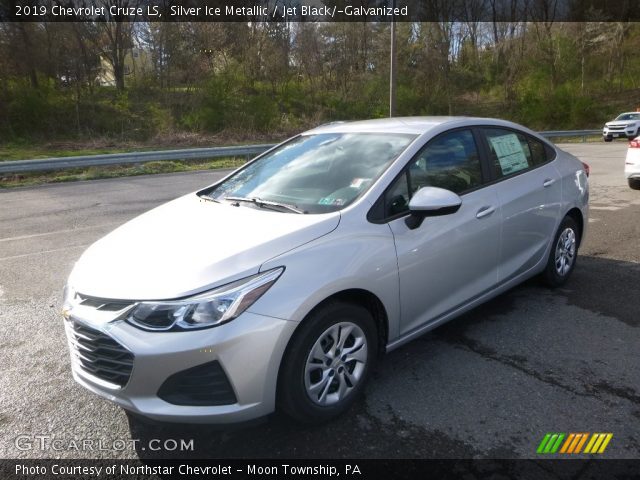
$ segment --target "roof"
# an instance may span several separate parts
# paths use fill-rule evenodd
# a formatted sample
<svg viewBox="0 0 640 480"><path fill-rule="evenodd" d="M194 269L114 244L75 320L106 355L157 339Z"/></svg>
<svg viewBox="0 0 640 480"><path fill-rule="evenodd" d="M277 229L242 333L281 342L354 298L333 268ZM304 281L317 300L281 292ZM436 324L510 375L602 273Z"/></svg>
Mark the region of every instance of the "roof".
<svg viewBox="0 0 640 480"><path fill-rule="evenodd" d="M451 123L463 121L471 121L480 120L477 118L467 117L431 116L417 117L397 117L357 121L345 122L337 122L326 124L305 132L307 134L330 133L361 132L384 133L404 133L420 135L444 123Z"/></svg>

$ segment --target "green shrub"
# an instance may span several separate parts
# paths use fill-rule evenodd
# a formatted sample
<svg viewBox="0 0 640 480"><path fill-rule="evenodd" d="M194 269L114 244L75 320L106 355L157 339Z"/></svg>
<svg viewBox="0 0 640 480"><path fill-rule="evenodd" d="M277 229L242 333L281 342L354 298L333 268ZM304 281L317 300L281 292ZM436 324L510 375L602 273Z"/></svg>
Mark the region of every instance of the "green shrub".
<svg viewBox="0 0 640 480"><path fill-rule="evenodd" d="M173 126L173 118L169 109L163 107L157 102L147 104L146 112L149 120L150 133L156 134L159 133L163 133L171 130Z"/></svg>
<svg viewBox="0 0 640 480"><path fill-rule="evenodd" d="M43 83L39 89L34 89L27 85L16 83L11 86L6 109L5 127L12 138L26 138L54 136L63 134L76 125L73 100L62 92L58 91L49 83Z"/></svg>
<svg viewBox="0 0 640 480"><path fill-rule="evenodd" d="M142 169L144 173L152 174L155 173L168 173L181 170L184 168L184 163L177 161L154 161L150 162L147 162L142 165Z"/></svg>
<svg viewBox="0 0 640 480"><path fill-rule="evenodd" d="M246 99L242 110L237 109L236 114L236 127L243 127L243 123L247 122L246 126L252 130L265 132L271 130L277 125L279 112L277 104L274 99L263 94L259 94Z"/></svg>

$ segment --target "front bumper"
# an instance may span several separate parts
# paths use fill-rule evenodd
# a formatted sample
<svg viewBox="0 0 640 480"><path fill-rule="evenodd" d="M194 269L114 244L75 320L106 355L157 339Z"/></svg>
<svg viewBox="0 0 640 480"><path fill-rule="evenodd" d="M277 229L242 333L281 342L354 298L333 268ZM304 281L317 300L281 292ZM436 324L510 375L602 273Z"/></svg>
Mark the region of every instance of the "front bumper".
<svg viewBox="0 0 640 480"><path fill-rule="evenodd" d="M72 360L72 368L74 379L86 388L132 412L160 421L194 423L231 423L247 421L271 413L275 408L276 385L279 366L287 344L296 326L295 322L244 312L241 316L222 326L190 332L146 332L121 321L96 325L87 320L75 317L65 320ZM158 391L168 378L174 374L211 362L218 362L225 374L235 395L236 403L224 405L206 406L176 405L158 397ZM113 339L133 354L133 366L129 379L121 386L111 384L91 374L74 357L78 347L74 345L70 321L79 322Z"/></svg>
<svg viewBox="0 0 640 480"><path fill-rule="evenodd" d="M604 138L623 138L632 139L638 136L640 129L636 129L636 127L631 127L627 129L611 129L608 127L604 127L602 134Z"/></svg>
<svg viewBox="0 0 640 480"><path fill-rule="evenodd" d="M630 167L626 167L625 170L625 178L630 179L640 179L640 165L636 166L634 167L636 168Z"/></svg>

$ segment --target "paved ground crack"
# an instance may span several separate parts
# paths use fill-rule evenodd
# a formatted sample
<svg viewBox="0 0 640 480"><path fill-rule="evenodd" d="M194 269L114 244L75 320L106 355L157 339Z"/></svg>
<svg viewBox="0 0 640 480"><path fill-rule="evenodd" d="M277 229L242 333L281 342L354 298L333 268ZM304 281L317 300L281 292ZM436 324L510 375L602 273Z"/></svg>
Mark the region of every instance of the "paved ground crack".
<svg viewBox="0 0 640 480"><path fill-rule="evenodd" d="M561 383L556 379L549 375L544 375L532 369L527 368L522 364L525 362L524 357L518 356L499 355L494 349L488 347L477 341L465 336L459 336L454 339L444 339L458 348L462 348L477 354L483 357L500 363L515 369L542 382L552 386L560 388L574 395L585 397L591 397L600 399L600 396L595 393L581 392L567 385Z"/></svg>
<svg viewBox="0 0 640 480"><path fill-rule="evenodd" d="M640 405L640 395L638 395L636 391L629 387L616 387L604 381L598 383L593 385L594 388L600 391L604 391L610 395L625 399L637 405Z"/></svg>

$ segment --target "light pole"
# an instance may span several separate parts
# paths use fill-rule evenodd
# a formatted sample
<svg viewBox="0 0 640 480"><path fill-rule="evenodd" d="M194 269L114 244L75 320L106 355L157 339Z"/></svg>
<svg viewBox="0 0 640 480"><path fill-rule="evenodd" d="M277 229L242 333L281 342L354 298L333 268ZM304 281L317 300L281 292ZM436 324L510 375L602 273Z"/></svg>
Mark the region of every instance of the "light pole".
<svg viewBox="0 0 640 480"><path fill-rule="evenodd" d="M396 26L395 17L392 17L391 23L390 56L390 77L389 100L389 116L391 117L395 116L396 106ZM392 0L392 6L395 12L396 0Z"/></svg>

